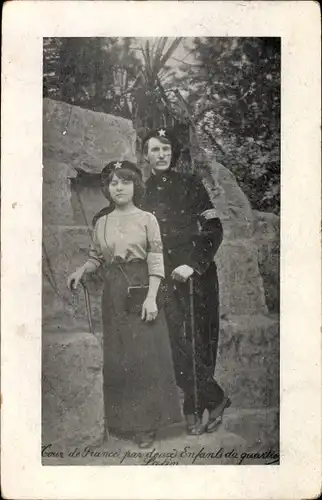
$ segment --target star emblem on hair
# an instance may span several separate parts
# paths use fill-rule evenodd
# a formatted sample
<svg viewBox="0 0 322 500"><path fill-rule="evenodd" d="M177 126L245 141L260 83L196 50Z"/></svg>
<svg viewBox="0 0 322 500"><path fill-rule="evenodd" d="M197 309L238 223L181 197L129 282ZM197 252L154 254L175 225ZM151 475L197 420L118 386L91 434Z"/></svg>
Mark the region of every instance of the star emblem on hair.
<svg viewBox="0 0 322 500"><path fill-rule="evenodd" d="M118 161L115 163L115 169L118 169L122 167L122 163Z"/></svg>
<svg viewBox="0 0 322 500"><path fill-rule="evenodd" d="M158 133L160 137L164 137L166 132L165 131L164 129L160 129L158 132Z"/></svg>

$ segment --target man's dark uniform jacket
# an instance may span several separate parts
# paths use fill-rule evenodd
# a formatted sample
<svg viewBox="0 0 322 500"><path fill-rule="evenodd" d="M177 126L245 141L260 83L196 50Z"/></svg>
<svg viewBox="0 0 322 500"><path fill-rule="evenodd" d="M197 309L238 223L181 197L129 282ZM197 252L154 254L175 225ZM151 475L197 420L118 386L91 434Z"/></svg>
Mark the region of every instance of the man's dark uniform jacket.
<svg viewBox="0 0 322 500"><path fill-rule="evenodd" d="M156 216L159 223L164 247L164 254L166 278L170 278L172 270L181 265L186 264L195 270L193 277L195 290L194 299L196 332L203 346L202 350L205 363L214 367L217 349L219 324L219 301L217 271L214 257L222 241L223 235L222 225L201 180L196 175L181 174L171 169L166 172L151 176L147 182L144 209L151 212ZM188 285L176 287L182 290L182 295L187 298ZM187 326L189 323L188 318L186 318Z"/></svg>

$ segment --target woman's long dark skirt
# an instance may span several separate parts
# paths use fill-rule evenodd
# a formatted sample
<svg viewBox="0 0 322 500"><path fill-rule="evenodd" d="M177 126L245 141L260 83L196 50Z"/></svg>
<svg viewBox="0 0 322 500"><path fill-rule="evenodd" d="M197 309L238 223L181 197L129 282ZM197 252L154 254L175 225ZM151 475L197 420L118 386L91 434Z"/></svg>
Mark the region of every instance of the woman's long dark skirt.
<svg viewBox="0 0 322 500"><path fill-rule="evenodd" d="M138 314L127 313L125 304L127 291L129 284L118 265L111 265L106 272L102 302L104 361L103 375L104 379L104 394L106 425L110 432L117 434L134 433L158 429L181 420L181 415L178 392L176 384L168 331L163 309L160 310L156 320L152 323L143 322ZM120 264L131 285L139 285L148 284L148 274L146 262L140 261Z"/></svg>

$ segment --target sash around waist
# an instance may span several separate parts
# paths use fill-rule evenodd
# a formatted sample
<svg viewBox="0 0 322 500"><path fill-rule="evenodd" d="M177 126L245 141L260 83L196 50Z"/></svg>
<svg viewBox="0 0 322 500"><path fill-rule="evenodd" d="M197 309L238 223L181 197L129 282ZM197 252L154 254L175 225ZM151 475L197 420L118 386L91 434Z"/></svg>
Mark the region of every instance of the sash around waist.
<svg viewBox="0 0 322 500"><path fill-rule="evenodd" d="M122 266L132 264L136 264L141 263L147 265L147 261L144 259L138 258L136 257L130 260L126 260L123 258L118 256L114 258L112 262L108 264L108 267L110 267L122 265Z"/></svg>
<svg viewBox="0 0 322 500"><path fill-rule="evenodd" d="M121 286L125 285L127 286L131 286L148 285L149 283L148 266L146 260L135 258L126 262L123 258L118 258L118 259L107 265L104 275L105 281L115 284L113 286L117 283Z"/></svg>

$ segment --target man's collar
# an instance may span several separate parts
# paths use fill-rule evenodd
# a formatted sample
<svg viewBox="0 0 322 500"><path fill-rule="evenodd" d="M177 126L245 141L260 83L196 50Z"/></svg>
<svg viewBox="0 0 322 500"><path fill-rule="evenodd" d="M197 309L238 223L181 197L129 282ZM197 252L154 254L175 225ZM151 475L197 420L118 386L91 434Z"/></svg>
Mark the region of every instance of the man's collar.
<svg viewBox="0 0 322 500"><path fill-rule="evenodd" d="M161 171L156 171L152 169L151 170L151 176L153 175L154 178L161 178L163 176L169 176L171 171L171 170L170 166L167 170Z"/></svg>

